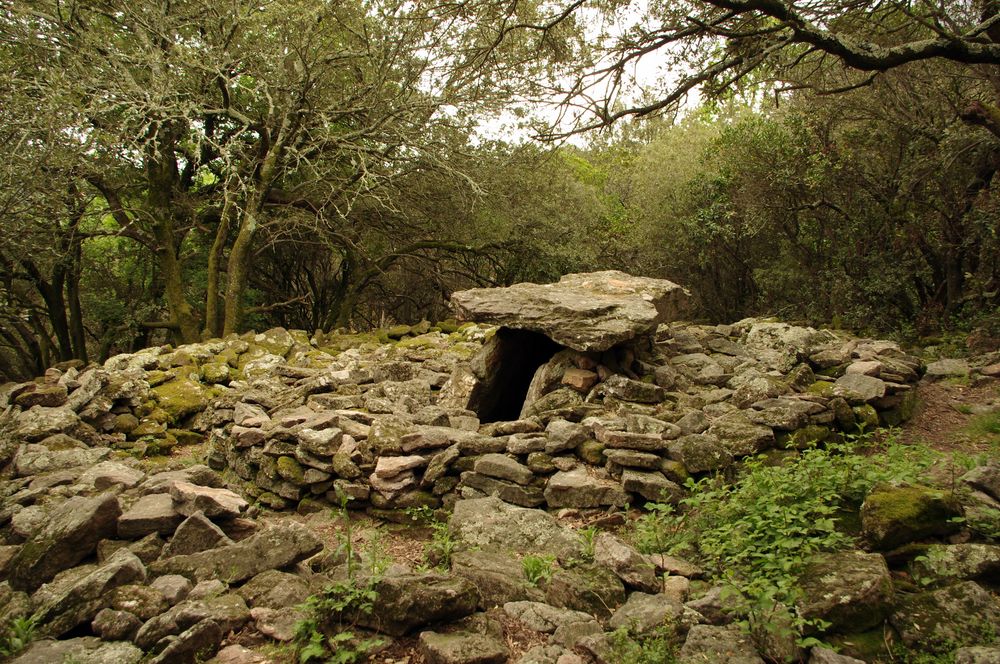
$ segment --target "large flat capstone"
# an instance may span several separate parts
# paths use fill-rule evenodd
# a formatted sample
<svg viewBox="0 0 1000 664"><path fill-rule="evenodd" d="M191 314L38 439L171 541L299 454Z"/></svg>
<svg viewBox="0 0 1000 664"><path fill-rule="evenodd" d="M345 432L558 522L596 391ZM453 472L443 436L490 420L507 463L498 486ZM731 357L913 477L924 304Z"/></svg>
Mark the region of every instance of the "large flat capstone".
<svg viewBox="0 0 1000 664"><path fill-rule="evenodd" d="M457 312L463 319L542 333L560 344L581 352L602 351L641 335L651 332L660 324L675 320L683 313L690 295L683 287L666 280L634 276L618 271L566 274L557 283L545 284L523 283L504 288L485 288L460 291L453 294L451 300Z"/></svg>

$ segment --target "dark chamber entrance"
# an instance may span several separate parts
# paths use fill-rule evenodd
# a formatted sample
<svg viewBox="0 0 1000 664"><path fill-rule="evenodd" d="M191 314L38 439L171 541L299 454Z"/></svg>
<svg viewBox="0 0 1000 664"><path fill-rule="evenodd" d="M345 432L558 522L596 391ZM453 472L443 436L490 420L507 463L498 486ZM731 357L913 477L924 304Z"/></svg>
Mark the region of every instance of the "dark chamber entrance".
<svg viewBox="0 0 1000 664"><path fill-rule="evenodd" d="M536 371L564 347L542 334L523 330L500 328L492 339L484 348L480 357L472 364L480 381L470 400L470 408L476 411L482 423L515 420L519 418L529 387Z"/></svg>

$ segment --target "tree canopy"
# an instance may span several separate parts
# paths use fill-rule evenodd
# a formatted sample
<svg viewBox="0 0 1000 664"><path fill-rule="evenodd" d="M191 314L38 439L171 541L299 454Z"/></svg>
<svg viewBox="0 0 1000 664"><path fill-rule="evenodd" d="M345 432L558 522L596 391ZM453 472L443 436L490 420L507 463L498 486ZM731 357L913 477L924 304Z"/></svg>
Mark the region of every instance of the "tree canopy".
<svg viewBox="0 0 1000 664"><path fill-rule="evenodd" d="M762 312L913 334L991 318L998 302L997 215L991 190L1000 159L1000 23L994 3L861 3L842 0L690 0L515 0L366 1L274 0L255 2L80 0L14 1L0 7L0 152L0 370L9 376L35 375L57 361L99 359L113 352L164 341L185 342L271 325L324 329L446 318L449 292L462 287L551 280L566 272L613 268L671 278L693 287L703 317L721 321Z"/></svg>

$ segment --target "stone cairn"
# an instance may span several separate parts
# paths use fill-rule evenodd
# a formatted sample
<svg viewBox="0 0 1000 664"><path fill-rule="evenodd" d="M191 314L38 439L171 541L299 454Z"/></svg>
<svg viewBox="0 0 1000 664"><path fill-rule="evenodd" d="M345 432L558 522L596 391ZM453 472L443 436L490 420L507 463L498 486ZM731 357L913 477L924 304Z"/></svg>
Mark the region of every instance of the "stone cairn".
<svg viewBox="0 0 1000 664"><path fill-rule="evenodd" d="M380 581L372 624L356 622L396 638L420 632L419 647L431 664L508 661L497 623L480 611L495 608L549 639L520 658L521 664L575 664L581 652L601 663L608 654L605 630L626 627L640 634L669 620L686 634L681 661L763 662L721 609L718 587L692 600L688 581L703 576L697 566L666 556L643 556L608 531L596 535L592 563L580 567L580 536L540 508L586 510L682 500L686 478L724 470L746 455L800 448L905 420L914 409L914 384L923 374L945 376L997 370L950 361L926 366L894 344L754 318L716 327L682 323L687 292L671 282L605 272L564 276L558 283L456 292L452 301L463 322L425 323L366 334L273 330L113 357L102 365L60 364L35 381L0 387L0 624L34 615L41 640L16 662L192 662L215 653L229 634L248 629L266 638L289 641L303 600L336 579L343 562L296 518L350 500L349 506L383 518L410 521L406 508L447 506L457 547L449 573L394 570ZM1000 605L973 580L999 572L1000 546L956 543L928 557L921 574L937 581L962 581L916 595L910 606L895 601L884 557L858 550L817 560L807 613L844 631L869 629L889 616L905 640L948 636L924 621L926 603L957 619L971 613L1000 621ZM866 533L876 551L955 532L949 498L919 487L887 488L867 500L861 518L889 526ZM982 466L962 479L984 513L1000 509L1000 466ZM945 530L924 531L870 515L900 500L940 516ZM207 451L207 462L155 473L132 460L195 444ZM543 589L523 581L519 555L551 555L562 564ZM265 660L232 643L214 661L251 663ZM814 649L811 662L857 662ZM258 505L289 513L261 523ZM961 632L962 621L940 622Z"/></svg>

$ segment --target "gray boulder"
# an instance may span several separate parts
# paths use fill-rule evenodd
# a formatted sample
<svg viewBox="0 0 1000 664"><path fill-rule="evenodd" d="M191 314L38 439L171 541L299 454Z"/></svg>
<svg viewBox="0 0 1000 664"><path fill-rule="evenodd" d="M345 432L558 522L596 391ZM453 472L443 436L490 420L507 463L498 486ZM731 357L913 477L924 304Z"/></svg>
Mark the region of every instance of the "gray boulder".
<svg viewBox="0 0 1000 664"><path fill-rule="evenodd" d="M40 626L39 631L44 636L58 637L83 623L89 623L105 605L108 592L120 586L132 583L146 581L146 569L138 558L129 551L122 549L117 552L104 564L44 603L34 614Z"/></svg>
<svg viewBox="0 0 1000 664"><path fill-rule="evenodd" d="M79 664L137 664L143 657L143 651L128 642L104 642L95 637L81 637L57 641L49 640L34 641L25 652L11 661L11 664L50 664L68 662Z"/></svg>
<svg viewBox="0 0 1000 664"><path fill-rule="evenodd" d="M116 531L116 524L120 511L116 496L108 494L101 494L90 498L77 496L68 499L53 509L44 528L24 544L8 565L10 584L14 589L32 591L42 584L50 580L59 572L74 566L94 553L100 540L113 537Z"/></svg>
<svg viewBox="0 0 1000 664"><path fill-rule="evenodd" d="M586 508L606 506L622 507L629 502L628 495L618 482L598 476L582 467L569 471L560 471L549 478L544 493L545 499L550 508L570 507L575 508Z"/></svg>
<svg viewBox="0 0 1000 664"><path fill-rule="evenodd" d="M677 658L678 664L704 664L708 662L732 664L764 664L764 661L756 651L748 635L737 627L724 627L709 625L695 625L689 631Z"/></svg>
<svg viewBox="0 0 1000 664"><path fill-rule="evenodd" d="M493 497L463 500L456 503L449 524L454 537L467 547L477 547L483 550L502 550L543 555L571 556L580 554L582 547L581 541L574 531L559 524L553 516L543 511L513 506Z"/></svg>
<svg viewBox="0 0 1000 664"><path fill-rule="evenodd" d="M250 578L264 571L286 567L317 553L322 549L322 542L303 525L293 522L286 522L273 525L245 539L230 545L188 555L180 555L156 561L149 566L155 574L179 574L198 581L209 579L222 579L229 583L236 583Z"/></svg>
<svg viewBox="0 0 1000 664"><path fill-rule="evenodd" d="M897 630L906 646L933 653L944 653L958 644L971 646L987 644L995 635L991 634L992 626L1000 625L1000 602L989 592L974 582L966 581L942 589L918 594L904 598L890 617L891 623Z"/></svg>

